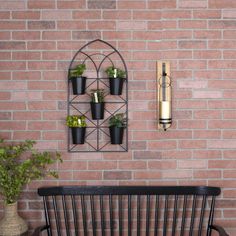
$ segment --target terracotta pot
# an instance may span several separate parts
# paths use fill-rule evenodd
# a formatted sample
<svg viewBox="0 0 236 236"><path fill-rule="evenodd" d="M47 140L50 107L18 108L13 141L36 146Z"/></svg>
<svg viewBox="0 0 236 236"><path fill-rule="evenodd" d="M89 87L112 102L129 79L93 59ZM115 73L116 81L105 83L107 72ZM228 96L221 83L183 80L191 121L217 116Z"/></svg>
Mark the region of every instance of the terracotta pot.
<svg viewBox="0 0 236 236"><path fill-rule="evenodd" d="M17 202L14 203L5 205L4 213L4 217L1 219L0 224L0 235L3 236L15 236L20 235L24 233L28 230L28 228L27 224L24 219L23 219L18 215L17 208Z"/></svg>

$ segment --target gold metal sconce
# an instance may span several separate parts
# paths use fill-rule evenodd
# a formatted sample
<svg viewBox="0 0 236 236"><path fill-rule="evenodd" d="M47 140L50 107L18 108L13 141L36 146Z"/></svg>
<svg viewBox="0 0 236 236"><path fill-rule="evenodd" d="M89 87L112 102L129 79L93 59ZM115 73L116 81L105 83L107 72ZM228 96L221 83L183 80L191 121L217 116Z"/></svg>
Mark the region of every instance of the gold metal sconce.
<svg viewBox="0 0 236 236"><path fill-rule="evenodd" d="M157 64L157 105L158 129L163 129L165 132L171 126L172 122L171 101L171 89L172 87L170 73L170 62L164 61L158 61Z"/></svg>

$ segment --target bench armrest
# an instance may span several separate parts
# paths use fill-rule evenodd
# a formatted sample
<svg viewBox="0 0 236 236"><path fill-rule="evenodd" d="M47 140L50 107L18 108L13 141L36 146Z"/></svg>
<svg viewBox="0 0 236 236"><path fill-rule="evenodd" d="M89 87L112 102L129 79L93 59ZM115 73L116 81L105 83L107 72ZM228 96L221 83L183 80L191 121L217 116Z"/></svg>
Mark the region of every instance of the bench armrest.
<svg viewBox="0 0 236 236"><path fill-rule="evenodd" d="M210 225L210 228L217 231L219 234L219 236L229 236L224 229L225 228L220 227L222 226L214 225Z"/></svg>
<svg viewBox="0 0 236 236"><path fill-rule="evenodd" d="M37 236L41 235L41 232L48 229L50 227L46 225L43 226L40 226L35 229L31 236Z"/></svg>

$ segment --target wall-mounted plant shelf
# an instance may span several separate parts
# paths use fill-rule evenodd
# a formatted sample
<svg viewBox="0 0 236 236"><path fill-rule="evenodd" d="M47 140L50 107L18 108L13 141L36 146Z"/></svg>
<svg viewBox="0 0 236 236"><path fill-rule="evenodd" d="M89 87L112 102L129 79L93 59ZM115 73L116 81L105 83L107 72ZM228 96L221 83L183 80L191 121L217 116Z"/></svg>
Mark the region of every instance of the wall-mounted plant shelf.
<svg viewBox="0 0 236 236"><path fill-rule="evenodd" d="M128 118L128 74L127 67L123 58L119 52L109 43L99 39L97 39L86 44L77 51L70 63L68 71L68 116L75 115L80 116L84 116L87 124L84 144L73 144L72 137L71 128L68 128L68 152L124 152L128 151L128 126L125 127L122 141L115 144L111 141L109 125L109 120L116 115L120 113L124 114L126 125ZM72 75L75 77L87 77L86 80L85 90L83 89L77 88L78 94L74 93L75 89L72 89ZM115 86L119 83L115 77L120 71L118 70L122 70L124 75L122 88L114 88L110 89L110 86ZM106 71L108 67L120 68L114 71L114 83L110 83L112 79L108 76ZM103 91L104 95L103 99L104 104L97 103L100 95L96 94L90 95L98 90ZM86 68L82 76L80 71L75 71L77 66L83 64ZM97 112L98 118L97 120L91 110L95 108L99 110L93 112ZM85 83L79 79L75 86L80 86ZM104 106L104 114L99 114L101 108ZM77 72L79 76L75 76ZM92 104L92 101L96 103Z"/></svg>

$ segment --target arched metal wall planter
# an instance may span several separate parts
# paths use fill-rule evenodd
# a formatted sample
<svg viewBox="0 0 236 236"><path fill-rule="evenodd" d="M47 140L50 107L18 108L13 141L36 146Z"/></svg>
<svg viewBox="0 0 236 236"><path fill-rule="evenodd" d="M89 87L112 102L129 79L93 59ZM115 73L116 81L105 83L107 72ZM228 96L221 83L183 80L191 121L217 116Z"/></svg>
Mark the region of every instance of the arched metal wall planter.
<svg viewBox="0 0 236 236"><path fill-rule="evenodd" d="M84 115L89 123L85 137L85 144L74 144L73 145L69 127L68 130L68 152L124 152L128 151L128 123L124 132L123 142L120 144L112 145L110 141L109 127L107 123L111 117L120 112L125 113L126 123L128 120L128 73L126 64L122 56L117 49L107 42L100 39L96 39L86 44L77 51L71 61L68 70L68 95L67 99L68 103L67 110L67 115L75 114L80 115ZM105 104L112 104L118 107L114 110L110 111L106 107L105 109L107 116L102 120L93 120L90 116L91 111L90 104L90 100L85 101L80 99L81 95L73 95L72 92L70 77L70 72L75 62L82 56L83 60L80 60L82 64L89 62L93 65L96 76L92 78L88 77L89 84L86 88L86 94L89 95L88 88L94 85L98 90L102 84L109 91L109 84L105 82L110 78L101 75L103 62L108 62L111 66L115 66L112 57L115 53L118 57L126 74L126 78L124 80L124 86L122 95L115 96L109 95L114 97L112 100L106 99L110 93L106 94L105 98ZM103 50L93 46L100 43L103 46L107 47L104 54ZM100 52L94 52L94 49L90 54L88 49L91 45L95 49ZM98 62L93 58L98 56L102 59ZM81 109L81 106L85 107L88 106L86 110ZM95 138L89 139L93 136Z"/></svg>

